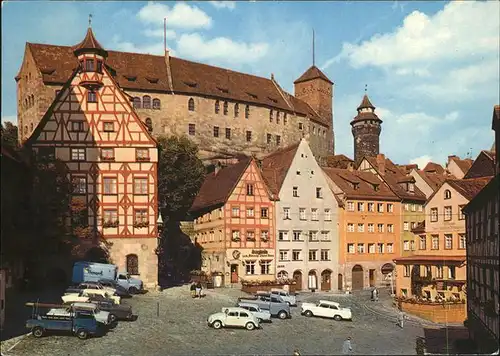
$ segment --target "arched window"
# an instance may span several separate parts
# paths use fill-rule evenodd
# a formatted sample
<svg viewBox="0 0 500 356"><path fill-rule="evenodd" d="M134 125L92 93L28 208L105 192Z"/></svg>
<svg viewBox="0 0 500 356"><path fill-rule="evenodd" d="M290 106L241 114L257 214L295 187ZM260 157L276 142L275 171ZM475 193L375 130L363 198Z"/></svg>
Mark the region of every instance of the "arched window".
<svg viewBox="0 0 500 356"><path fill-rule="evenodd" d="M29 108L28 107L28 98L25 98L24 105L25 109Z"/></svg>
<svg viewBox="0 0 500 356"><path fill-rule="evenodd" d="M445 189L444 195L444 199L451 199L451 191L447 189L446 191Z"/></svg>
<svg viewBox="0 0 500 356"><path fill-rule="evenodd" d="M234 117L238 117L239 115L239 106L237 102L234 107Z"/></svg>
<svg viewBox="0 0 500 356"><path fill-rule="evenodd" d="M130 254L126 256L126 265L127 273L131 275L137 275L139 274L138 265L138 256L135 254Z"/></svg>
<svg viewBox="0 0 500 356"><path fill-rule="evenodd" d="M28 132L28 125L25 125L24 128L24 134L27 134Z"/></svg>
<svg viewBox="0 0 500 356"><path fill-rule="evenodd" d="M284 113L283 120L284 125L288 124L287 123L287 113Z"/></svg>
<svg viewBox="0 0 500 356"><path fill-rule="evenodd" d="M144 110L145 109L151 109L151 97L147 95L146 95L144 96L143 97L143 102L142 102Z"/></svg>
<svg viewBox="0 0 500 356"><path fill-rule="evenodd" d="M145 124L149 132L152 132L153 131L153 127L152 120L151 118L146 118L145 120Z"/></svg>
<svg viewBox="0 0 500 356"><path fill-rule="evenodd" d="M280 114L278 110L276 113L276 123L279 124L280 122Z"/></svg>
<svg viewBox="0 0 500 356"><path fill-rule="evenodd" d="M32 93L31 98L31 105L34 106L34 96Z"/></svg>
<svg viewBox="0 0 500 356"><path fill-rule="evenodd" d="M288 278L288 273L285 271L280 271L277 276L277 277L281 279Z"/></svg>
<svg viewBox="0 0 500 356"><path fill-rule="evenodd" d="M271 109L269 113L269 119L271 123L273 120L273 110Z"/></svg>
<svg viewBox="0 0 500 356"><path fill-rule="evenodd" d="M217 101L216 99L215 104L214 110L215 114L218 114L220 111L220 103L218 99Z"/></svg>
<svg viewBox="0 0 500 356"><path fill-rule="evenodd" d="M134 97L133 100L133 107L136 108L141 108L141 101L140 97Z"/></svg>
<svg viewBox="0 0 500 356"><path fill-rule="evenodd" d="M193 98L190 98L188 101L188 110L191 111L195 111L195 103Z"/></svg>
<svg viewBox="0 0 500 356"><path fill-rule="evenodd" d="M30 132L33 132L34 127L33 123L30 123Z"/></svg>
<svg viewBox="0 0 500 356"><path fill-rule="evenodd" d="M160 99L155 98L154 100L153 98L153 109L155 109L159 110L161 108L161 104Z"/></svg>
<svg viewBox="0 0 500 356"><path fill-rule="evenodd" d="M226 115L228 114L228 103L229 102L225 101L223 107L223 114Z"/></svg>
<svg viewBox="0 0 500 356"><path fill-rule="evenodd" d="M250 108L249 105L246 105L245 110L245 118L248 119L249 117L250 112Z"/></svg>

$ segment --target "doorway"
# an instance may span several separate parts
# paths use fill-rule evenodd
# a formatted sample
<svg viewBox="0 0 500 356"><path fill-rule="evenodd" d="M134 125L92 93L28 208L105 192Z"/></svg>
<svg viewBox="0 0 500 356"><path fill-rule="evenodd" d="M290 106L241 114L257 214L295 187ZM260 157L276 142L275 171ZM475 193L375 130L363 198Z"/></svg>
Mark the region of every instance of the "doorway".
<svg viewBox="0 0 500 356"><path fill-rule="evenodd" d="M329 270L324 270L321 274L321 290L323 291L327 291L331 290L331 271Z"/></svg>
<svg viewBox="0 0 500 356"><path fill-rule="evenodd" d="M302 275L301 271L298 271L298 270L293 273L293 278L296 283L296 290L302 290Z"/></svg>
<svg viewBox="0 0 500 356"><path fill-rule="evenodd" d="M338 274L338 289L339 291L343 290L343 276L342 274Z"/></svg>
<svg viewBox="0 0 500 356"><path fill-rule="evenodd" d="M238 265L236 264L231 264L231 283L238 283Z"/></svg>
<svg viewBox="0 0 500 356"><path fill-rule="evenodd" d="M375 269L369 269L369 283L370 287L374 287L375 285L375 273L376 273Z"/></svg>
<svg viewBox="0 0 500 356"><path fill-rule="evenodd" d="M364 288L364 284L363 267L360 265L355 265L352 269L352 290L361 290Z"/></svg>

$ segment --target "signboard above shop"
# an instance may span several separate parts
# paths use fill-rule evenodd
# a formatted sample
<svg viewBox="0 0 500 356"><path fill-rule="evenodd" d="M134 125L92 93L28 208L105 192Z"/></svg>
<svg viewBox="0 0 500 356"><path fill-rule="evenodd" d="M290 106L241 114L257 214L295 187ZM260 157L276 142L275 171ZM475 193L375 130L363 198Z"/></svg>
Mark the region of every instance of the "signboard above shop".
<svg viewBox="0 0 500 356"><path fill-rule="evenodd" d="M260 250L254 249L252 250L251 250L249 254L243 254L243 257L274 257L274 254L272 250L271 251L263 249Z"/></svg>

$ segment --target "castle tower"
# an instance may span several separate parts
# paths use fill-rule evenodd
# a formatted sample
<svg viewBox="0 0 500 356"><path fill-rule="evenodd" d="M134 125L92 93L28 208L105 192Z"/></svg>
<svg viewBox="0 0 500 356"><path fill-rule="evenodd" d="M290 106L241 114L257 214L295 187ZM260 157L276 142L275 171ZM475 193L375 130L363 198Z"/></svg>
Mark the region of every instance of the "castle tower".
<svg viewBox="0 0 500 356"><path fill-rule="evenodd" d="M352 132L354 139L354 159L357 164L364 156L375 157L379 154L379 136L380 138L382 120L375 114L375 108L370 101L367 95L365 94L361 103L357 109L358 114L351 122Z"/></svg>
<svg viewBox="0 0 500 356"><path fill-rule="evenodd" d="M102 87L103 67L108 54L107 52L96 39L90 26L90 20L89 23L89 27L85 37L82 42L72 47L74 55L77 57L80 64L80 70L83 72L81 85L90 90L91 91L95 91Z"/></svg>

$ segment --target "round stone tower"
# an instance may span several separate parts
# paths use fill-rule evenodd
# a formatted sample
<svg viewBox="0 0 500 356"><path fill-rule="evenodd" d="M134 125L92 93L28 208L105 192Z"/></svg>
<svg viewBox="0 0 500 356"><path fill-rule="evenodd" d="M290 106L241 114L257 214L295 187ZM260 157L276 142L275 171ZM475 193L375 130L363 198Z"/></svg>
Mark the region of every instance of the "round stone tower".
<svg viewBox="0 0 500 356"><path fill-rule="evenodd" d="M380 138L382 120L375 114L375 108L370 101L367 95L365 94L361 103L357 109L358 114L351 122L352 132L354 139L354 158L356 163L359 163L363 157L376 157L379 153L379 136Z"/></svg>

